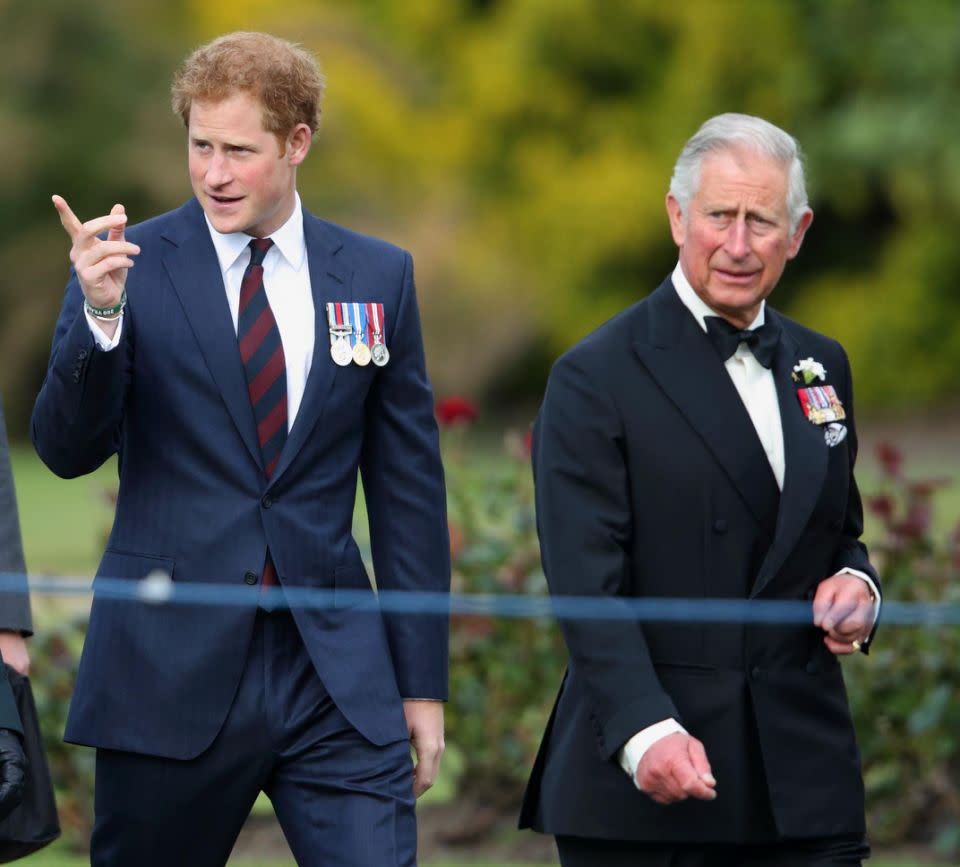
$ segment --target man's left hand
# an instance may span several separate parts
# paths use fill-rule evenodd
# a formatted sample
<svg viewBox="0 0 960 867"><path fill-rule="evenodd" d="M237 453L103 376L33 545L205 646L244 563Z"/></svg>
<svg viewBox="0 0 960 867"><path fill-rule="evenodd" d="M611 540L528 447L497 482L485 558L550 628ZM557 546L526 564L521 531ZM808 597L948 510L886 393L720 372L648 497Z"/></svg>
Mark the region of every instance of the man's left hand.
<svg viewBox="0 0 960 867"><path fill-rule="evenodd" d="M866 641L872 630L874 611L874 603L867 584L860 577L847 573L838 573L822 581L818 586L813 602L814 625L823 629L825 633L824 642L830 651L838 655L852 654L858 649L853 643Z"/></svg>
<svg viewBox="0 0 960 867"><path fill-rule="evenodd" d="M416 754L417 759L414 771L414 795L418 798L432 786L437 776L441 757L444 750L444 730L443 703L439 701L419 700L407 700L402 703L411 743Z"/></svg>

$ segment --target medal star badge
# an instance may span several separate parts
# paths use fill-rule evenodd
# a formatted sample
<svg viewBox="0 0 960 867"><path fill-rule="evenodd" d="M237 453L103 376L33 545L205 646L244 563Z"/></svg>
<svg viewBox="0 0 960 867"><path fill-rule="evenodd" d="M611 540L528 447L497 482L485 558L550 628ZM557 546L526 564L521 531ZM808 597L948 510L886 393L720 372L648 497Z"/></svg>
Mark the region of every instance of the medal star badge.
<svg viewBox="0 0 960 867"><path fill-rule="evenodd" d="M847 437L847 427L839 422L830 422L824 426L824 436L825 442L828 447L832 448L840 444Z"/></svg>

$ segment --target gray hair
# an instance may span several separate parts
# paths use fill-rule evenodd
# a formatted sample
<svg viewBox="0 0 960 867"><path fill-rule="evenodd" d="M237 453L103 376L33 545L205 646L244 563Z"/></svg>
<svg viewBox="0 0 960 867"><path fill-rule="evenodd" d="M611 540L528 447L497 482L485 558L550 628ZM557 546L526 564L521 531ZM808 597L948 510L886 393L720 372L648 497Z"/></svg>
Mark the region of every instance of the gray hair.
<svg viewBox="0 0 960 867"><path fill-rule="evenodd" d="M699 187L700 173L703 160L709 154L741 147L748 147L779 162L788 170L787 204L790 220L790 231L794 232L808 206L802 155L796 139L778 127L759 117L734 113L725 113L708 119L684 146L676 162L670 184L670 192L677 201L685 218L689 203Z"/></svg>

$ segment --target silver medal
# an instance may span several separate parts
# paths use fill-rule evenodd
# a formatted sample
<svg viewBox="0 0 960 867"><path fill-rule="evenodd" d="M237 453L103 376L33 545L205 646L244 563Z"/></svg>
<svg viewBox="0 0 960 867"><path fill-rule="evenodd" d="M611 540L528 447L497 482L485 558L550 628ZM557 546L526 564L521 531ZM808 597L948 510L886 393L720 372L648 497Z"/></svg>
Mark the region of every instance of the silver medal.
<svg viewBox="0 0 960 867"><path fill-rule="evenodd" d="M335 363L340 366L348 366L354 358L349 341L344 336L339 336L331 343L331 356Z"/></svg>
<svg viewBox="0 0 960 867"><path fill-rule="evenodd" d="M378 366L381 367L385 366L389 361L390 356L389 352L384 344L376 341L371 350L371 354L373 363Z"/></svg>

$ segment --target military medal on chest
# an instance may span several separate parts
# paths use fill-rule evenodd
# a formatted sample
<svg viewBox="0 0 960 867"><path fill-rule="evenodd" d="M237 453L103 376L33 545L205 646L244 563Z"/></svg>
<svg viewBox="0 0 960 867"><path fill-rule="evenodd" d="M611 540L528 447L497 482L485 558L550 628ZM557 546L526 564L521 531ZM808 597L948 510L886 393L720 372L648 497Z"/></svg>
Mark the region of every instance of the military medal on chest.
<svg viewBox="0 0 960 867"><path fill-rule="evenodd" d="M372 343L371 352L373 363L378 366L383 367L389 362L390 354L385 343L383 331L383 303L372 303L367 305L369 309L370 326L372 333Z"/></svg>
<svg viewBox="0 0 960 867"><path fill-rule="evenodd" d="M348 320L344 321L342 304L331 302L326 305L331 345L331 356L335 363L341 366L348 366L353 359L353 355L349 338L353 331L353 327Z"/></svg>
<svg viewBox="0 0 960 867"><path fill-rule="evenodd" d="M797 393L802 408L809 421L818 425L822 425L841 421L846 418L845 410L833 386L829 385L823 385L797 389Z"/></svg>
<svg viewBox="0 0 960 867"><path fill-rule="evenodd" d="M371 360L371 352L366 342L367 338L366 315L366 305L355 302L350 305L351 309L353 329L353 344L352 353L353 361L360 366L367 366Z"/></svg>

